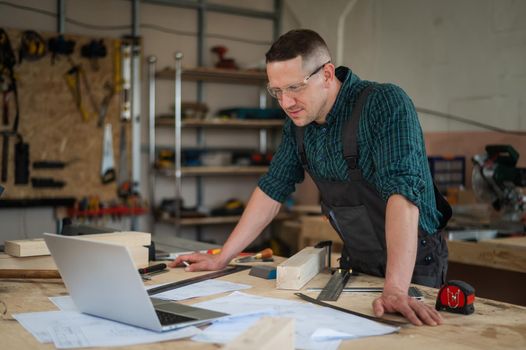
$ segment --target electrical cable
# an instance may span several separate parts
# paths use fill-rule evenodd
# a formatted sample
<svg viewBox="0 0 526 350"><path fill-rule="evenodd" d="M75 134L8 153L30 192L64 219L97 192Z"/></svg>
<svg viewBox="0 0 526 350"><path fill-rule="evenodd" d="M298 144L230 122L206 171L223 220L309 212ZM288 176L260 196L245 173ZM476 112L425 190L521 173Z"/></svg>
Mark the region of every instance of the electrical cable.
<svg viewBox="0 0 526 350"><path fill-rule="evenodd" d="M80 21L68 17L64 17L66 22L83 28L95 30L126 30L131 29L132 25L95 25ZM198 33L188 31L178 30L154 24L146 23L141 23L140 27L170 34L196 37ZM268 46L272 43L270 41L254 40L219 34L214 34L210 33L205 35L210 38L216 38L240 42L256 45ZM8 6L22 10L33 12L56 18L57 13L45 10L22 5L15 4L5 1L0 1L0 5Z"/></svg>

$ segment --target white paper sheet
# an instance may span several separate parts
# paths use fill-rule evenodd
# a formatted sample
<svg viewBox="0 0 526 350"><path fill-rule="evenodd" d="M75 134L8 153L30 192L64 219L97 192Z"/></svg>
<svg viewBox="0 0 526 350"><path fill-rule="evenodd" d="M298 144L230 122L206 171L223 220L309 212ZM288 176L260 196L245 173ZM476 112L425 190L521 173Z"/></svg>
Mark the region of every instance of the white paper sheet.
<svg viewBox="0 0 526 350"><path fill-rule="evenodd" d="M50 311L43 312L16 314L12 316L42 343L54 342L56 348L69 348L99 346L114 346L138 344L178 339L194 336L201 331L195 327L188 327L178 330L159 333L88 315L72 311Z"/></svg>
<svg viewBox="0 0 526 350"><path fill-rule="evenodd" d="M337 349L341 339L346 339L387 334L396 332L398 328L384 325L376 322L328 308L321 307L316 305L287 300L255 296L239 292L235 292L228 296L196 304L195 306L232 314L246 313L247 310L256 311L263 313L270 313L276 316L290 317L296 319L296 349ZM225 343L232 340L259 319L262 315L233 318L229 321L220 320L192 339L197 341Z"/></svg>
<svg viewBox="0 0 526 350"><path fill-rule="evenodd" d="M72 298L68 295L64 296L49 297L49 300L62 311L79 311L74 303Z"/></svg>
<svg viewBox="0 0 526 350"><path fill-rule="evenodd" d="M228 292L243 290L251 288L250 285L236 283L214 279L210 279L201 282L153 295L153 297L162 299L178 301L193 298L206 296ZM148 286L147 289L151 289L152 287Z"/></svg>

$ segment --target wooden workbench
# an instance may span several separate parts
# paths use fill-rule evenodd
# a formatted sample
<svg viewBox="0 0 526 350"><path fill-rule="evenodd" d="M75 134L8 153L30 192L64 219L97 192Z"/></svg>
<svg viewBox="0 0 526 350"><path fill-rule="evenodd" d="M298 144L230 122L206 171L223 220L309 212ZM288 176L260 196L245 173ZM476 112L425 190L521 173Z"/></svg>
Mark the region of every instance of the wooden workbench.
<svg viewBox="0 0 526 350"><path fill-rule="evenodd" d="M400 333L385 336L343 341L340 349L414 349L465 349L526 348L526 308L490 300L477 299L475 305L476 313L468 316L444 313L444 325L437 327L417 327L409 325L402 328ZM53 344L41 344L10 316L15 313L55 310L55 306L49 301L48 297L68 294L61 280L0 280L0 300L7 305L7 313L0 321L0 337L3 349L15 350L30 349L53 349ZM254 288L244 291L248 293L283 299L299 300L291 291L275 290L275 280L266 280L250 276L247 271L223 277L230 281L250 284ZM341 296L336 305L372 315L371 303L377 295L373 293L348 293ZM217 345L181 340L167 342L125 347L129 349L217 349ZM147 284L155 284L185 279L202 273L187 273L180 269L175 269L167 273L155 276ZM352 282L352 286L382 286L384 280L367 276L358 276ZM437 290L421 287L427 304L434 305ZM328 279L328 275L320 274L305 287L322 287ZM193 299L189 304L225 295L217 295L209 297ZM316 293L309 293L315 297Z"/></svg>
<svg viewBox="0 0 526 350"><path fill-rule="evenodd" d="M477 242L471 242L455 240L448 241L449 257L449 267L447 279L458 279L466 281L474 286L480 296L526 306L526 236L522 237L515 237L484 240ZM321 215L312 215L308 216L300 216L299 223L298 248L302 248L324 240L331 240L335 242L340 242L340 238L325 217ZM341 249L337 244L335 250Z"/></svg>

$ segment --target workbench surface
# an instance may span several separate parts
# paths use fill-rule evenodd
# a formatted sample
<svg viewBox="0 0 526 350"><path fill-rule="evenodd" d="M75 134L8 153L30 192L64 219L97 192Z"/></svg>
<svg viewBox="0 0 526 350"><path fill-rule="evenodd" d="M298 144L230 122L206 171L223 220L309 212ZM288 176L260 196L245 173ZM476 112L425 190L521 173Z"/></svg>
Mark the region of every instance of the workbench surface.
<svg viewBox="0 0 526 350"><path fill-rule="evenodd" d="M477 299L475 303L475 314L467 316L447 313L443 313L444 324L437 327L418 327L410 325L404 326L399 333L383 336L343 341L339 349L427 349L490 349L503 348L526 349L526 308L505 303L484 299ZM31 349L53 349L53 344L41 344L22 327L11 315L16 313L55 310L55 306L49 301L48 297L68 294L64 285L60 279L38 280L2 279L0 283L0 300L7 305L7 313L0 321L0 334L1 348L10 350ZM221 278L234 282L250 284L254 287L243 292L269 297L300 300L293 295L294 291L275 290L275 280L266 280L250 276L247 270ZM372 293L343 293L336 305L372 315L371 303L378 294ZM179 340L160 343L146 344L125 347L131 349L217 349L218 345L194 342L187 340ZM155 276L146 284L156 284L186 279L204 273L188 273L178 268L167 273ZM349 285L356 286L369 286L382 287L383 279L363 275L354 278ZM303 288L324 286L329 277L329 274L320 274ZM424 292L426 303L434 306L437 289L418 287ZM199 298L186 302L190 304L223 296L222 294L209 297ZM316 297L316 293L303 293ZM396 315L390 318L401 320Z"/></svg>

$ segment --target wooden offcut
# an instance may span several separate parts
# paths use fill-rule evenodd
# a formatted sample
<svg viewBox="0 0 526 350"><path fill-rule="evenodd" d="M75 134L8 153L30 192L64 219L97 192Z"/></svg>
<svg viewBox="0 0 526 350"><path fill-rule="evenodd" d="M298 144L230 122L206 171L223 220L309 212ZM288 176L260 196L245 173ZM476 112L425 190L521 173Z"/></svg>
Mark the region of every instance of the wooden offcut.
<svg viewBox="0 0 526 350"><path fill-rule="evenodd" d="M42 238L34 238L36 239L16 240L5 241L5 253L17 257L28 257L35 256L50 255L50 253L45 242Z"/></svg>
<svg viewBox="0 0 526 350"><path fill-rule="evenodd" d="M321 248L307 247L302 250L281 264L277 268L277 278L276 285L278 289L286 289L299 290L323 269L325 264L326 252L326 248Z"/></svg>
<svg viewBox="0 0 526 350"><path fill-rule="evenodd" d="M295 320L291 318L264 317L251 327L225 346L223 350L244 350L248 349L253 350L293 350L295 347Z"/></svg>
<svg viewBox="0 0 526 350"><path fill-rule="evenodd" d="M131 231L121 231L123 232L118 232L99 234L95 234L76 236L78 238L93 241L97 241L101 242L112 243L122 245L129 247L140 246L147 246L151 244L151 235L150 233Z"/></svg>

